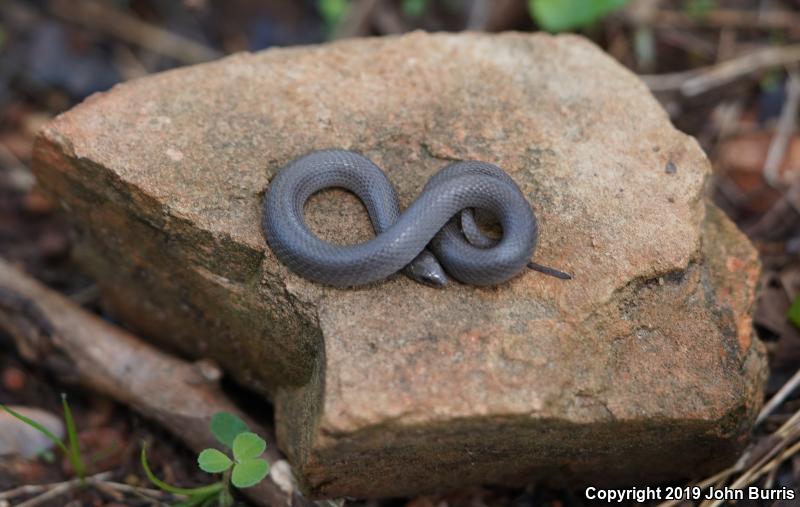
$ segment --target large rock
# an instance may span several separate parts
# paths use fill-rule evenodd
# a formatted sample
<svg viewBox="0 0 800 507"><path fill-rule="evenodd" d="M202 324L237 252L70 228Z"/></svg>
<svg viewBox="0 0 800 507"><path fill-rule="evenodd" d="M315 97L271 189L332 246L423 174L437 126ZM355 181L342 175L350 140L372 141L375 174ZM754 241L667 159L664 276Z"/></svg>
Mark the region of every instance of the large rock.
<svg viewBox="0 0 800 507"><path fill-rule="evenodd" d="M415 33L401 37L354 40L317 47L272 50L164 73L115 87L54 120L39 136L35 171L43 187L59 198L76 222L76 255L100 286L110 311L139 331L189 355L217 359L233 377L275 401L279 439L304 484L316 495L385 496L447 488L470 483L524 483L536 480L644 483L708 471L730 461L741 446L760 403L764 366L763 348L753 336L750 315L759 267L754 250L733 225L703 198L710 165L694 140L672 128L667 116L636 77L581 37L540 35L430 35ZM565 282L530 271L501 287L482 289L456 284L442 291L425 287L398 276L363 289L341 290L315 285L289 272L268 249L260 229L259 207L271 176L290 160L311 150L332 147L353 148L386 169L406 206L433 173L451 160L480 158L506 168L530 199L543 225L537 261L570 271L575 280ZM313 198L307 218L320 235L357 242L370 236L369 222L355 198L338 190Z"/></svg>

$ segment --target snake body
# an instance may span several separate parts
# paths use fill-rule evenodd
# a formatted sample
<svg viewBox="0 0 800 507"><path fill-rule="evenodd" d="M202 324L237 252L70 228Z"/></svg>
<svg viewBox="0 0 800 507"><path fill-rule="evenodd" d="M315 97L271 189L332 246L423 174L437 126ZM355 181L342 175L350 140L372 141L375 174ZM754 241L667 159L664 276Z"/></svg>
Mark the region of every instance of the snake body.
<svg viewBox="0 0 800 507"><path fill-rule="evenodd" d="M441 286L447 282L447 274L464 283L481 286L501 284L522 271L529 262L537 244L538 230L537 220L527 200L513 180L501 169L491 164L475 161L455 162L442 169L429 180L416 200L401 213L396 191L384 172L366 157L347 150L324 150L314 152L293 160L274 177L266 194L263 210L263 225L266 238L275 255L294 272L310 280L339 287L356 286L381 280L401 270L413 279L430 285ZM304 205L315 192L332 187L343 188L352 192L364 203L376 234L373 239L356 245L339 245L322 240L309 229L304 220ZM482 233L468 210L475 208L488 211L498 220L502 229L502 237L495 241Z"/></svg>

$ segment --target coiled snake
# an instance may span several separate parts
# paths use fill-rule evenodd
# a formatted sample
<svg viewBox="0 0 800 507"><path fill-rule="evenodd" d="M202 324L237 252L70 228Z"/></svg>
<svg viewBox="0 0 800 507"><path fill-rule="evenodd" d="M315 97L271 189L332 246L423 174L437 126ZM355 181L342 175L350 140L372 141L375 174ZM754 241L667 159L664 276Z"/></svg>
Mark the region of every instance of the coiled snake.
<svg viewBox="0 0 800 507"><path fill-rule="evenodd" d="M564 273L530 262L538 237L538 223L531 207L514 181L499 167L480 161L463 161L450 164L431 177L418 197L402 214L395 189L382 170L364 156L345 150L322 150L294 159L274 177L266 195L263 210L263 225L266 238L275 255L294 272L316 282L341 287L361 285L381 280L400 270L418 282L437 287L445 286L449 275L463 283L481 286L502 284L528 267L561 278L570 278ZM375 238L357 245L338 245L320 239L305 225L303 207L315 191L338 186L353 192L365 205L376 234ZM473 208L487 211L499 220L503 236L495 241L480 230L471 212Z"/></svg>

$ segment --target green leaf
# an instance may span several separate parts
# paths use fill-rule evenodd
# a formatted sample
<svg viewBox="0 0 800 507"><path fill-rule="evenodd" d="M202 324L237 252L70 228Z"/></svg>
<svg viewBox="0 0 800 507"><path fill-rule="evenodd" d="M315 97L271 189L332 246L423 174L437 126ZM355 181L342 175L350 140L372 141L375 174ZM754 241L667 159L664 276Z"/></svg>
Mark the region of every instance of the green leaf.
<svg viewBox="0 0 800 507"><path fill-rule="evenodd" d="M226 412L218 412L212 417L210 425L211 432L218 441L229 448L231 448L235 437L241 433L249 431L247 424L236 415Z"/></svg>
<svg viewBox="0 0 800 507"><path fill-rule="evenodd" d="M69 443L69 451L68 456L72 466L77 476L82 479L85 478L86 472L85 467L80 450L75 423L71 410L67 402L67 398L65 393L61 393L65 424Z"/></svg>
<svg viewBox="0 0 800 507"><path fill-rule="evenodd" d="M266 449L266 441L254 433L250 432L244 432L246 433L241 433L234 439L233 446L233 450L234 458L238 461L255 458L259 457Z"/></svg>
<svg viewBox="0 0 800 507"><path fill-rule="evenodd" d="M328 26L333 26L337 24L346 11L349 6L349 0L318 0L318 8L320 13Z"/></svg>
<svg viewBox="0 0 800 507"><path fill-rule="evenodd" d="M64 443L53 433L41 424L13 410L4 404L0 403L0 407L14 417L35 429L44 435L49 439L63 452L65 456L69 456L70 452Z"/></svg>
<svg viewBox="0 0 800 507"><path fill-rule="evenodd" d="M269 464L263 459L257 458L242 460L234 465L231 478L232 484L238 488L246 488L257 484L263 480L269 472Z"/></svg>
<svg viewBox="0 0 800 507"><path fill-rule="evenodd" d="M210 473L220 473L228 469L233 463L231 459L219 450L210 448L202 451L198 457L198 464L201 470Z"/></svg>
<svg viewBox="0 0 800 507"><path fill-rule="evenodd" d="M800 297L796 298L788 311L787 317L795 326L800 327Z"/></svg>
<svg viewBox="0 0 800 507"><path fill-rule="evenodd" d="M608 14L627 4L628 0L528 0L528 10L539 26L550 32L559 32L588 26L599 20Z"/></svg>
<svg viewBox="0 0 800 507"><path fill-rule="evenodd" d="M143 445L140 457L142 466L146 476L153 484L163 491L174 494L192 497L198 496L205 497L210 494L219 492L223 487L223 483L220 481L207 486L192 488L182 488L171 485L157 478L153 473L148 464L146 456L146 449Z"/></svg>
<svg viewBox="0 0 800 507"><path fill-rule="evenodd" d="M409 18L416 19L421 17L424 13L427 7L427 0L404 0L402 4L402 10L405 16Z"/></svg>

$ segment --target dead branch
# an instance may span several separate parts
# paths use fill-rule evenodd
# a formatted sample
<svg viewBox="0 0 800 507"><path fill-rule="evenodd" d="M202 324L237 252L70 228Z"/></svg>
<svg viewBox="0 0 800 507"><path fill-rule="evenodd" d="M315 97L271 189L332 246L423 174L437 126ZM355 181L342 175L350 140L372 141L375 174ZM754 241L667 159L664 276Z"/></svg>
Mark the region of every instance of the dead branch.
<svg viewBox="0 0 800 507"><path fill-rule="evenodd" d="M216 444L208 429L210 418L219 411L231 412L243 418L254 431L266 437L268 444L266 457L275 472L288 469L278 450L271 431L243 414L223 393L216 382L203 373L195 364L168 355L119 328L86 311L61 294L45 287L0 259L0 324L0 329L7 331L15 342L20 353L25 359L44 366L61 378L116 399L167 429L196 452ZM311 506L316 504L306 499L283 478L277 482L272 474L258 486L242 490L255 504L263 506Z"/></svg>
<svg viewBox="0 0 800 507"><path fill-rule="evenodd" d="M683 28L701 26L720 28L756 29L765 30L796 30L800 25L800 18L794 12L776 9L755 12L746 10L717 8L703 16L692 16L684 12L671 10L659 10L654 13L653 23L656 27L663 26Z"/></svg>
<svg viewBox="0 0 800 507"><path fill-rule="evenodd" d="M755 423L756 426L762 422L792 394L800 385L800 370L798 370L791 378L764 406L758 416Z"/></svg>
<svg viewBox="0 0 800 507"><path fill-rule="evenodd" d="M71 479L71 480L48 484L38 485L24 485L0 493L0 500L8 500L19 496L45 493L57 488L71 488L81 483L81 479ZM111 475L108 471L85 478L86 484L91 484L97 481L104 481Z"/></svg>
<svg viewBox="0 0 800 507"><path fill-rule="evenodd" d="M800 104L800 72L794 68L789 71L787 85L787 97L784 103L776 128L776 132L770 144L767 156L763 168L764 179L773 187L779 186L780 178L780 167L785 157L787 148L796 127L798 108Z"/></svg>
<svg viewBox="0 0 800 507"><path fill-rule="evenodd" d="M48 485L42 487L41 493L34 497L17 504L17 507L35 507L54 499L67 494L83 485L95 485L105 480L111 473L105 472L87 478L84 480L76 479Z"/></svg>
<svg viewBox="0 0 800 507"><path fill-rule="evenodd" d="M713 89L729 84L737 80L772 67L790 65L800 62L800 44L765 48L713 65L688 71L666 74L640 76L653 92L678 92L685 97L694 97Z"/></svg>
<svg viewBox="0 0 800 507"><path fill-rule="evenodd" d="M89 28L98 30L124 41L177 60L184 64L201 63L219 58L222 54L198 42L186 38L140 20L105 5L95 0L52 0L49 7L53 14L62 19Z"/></svg>
<svg viewBox="0 0 800 507"><path fill-rule="evenodd" d="M771 241L781 240L791 235L800 224L800 179L796 179L789 188L756 223L745 229L749 237Z"/></svg>

